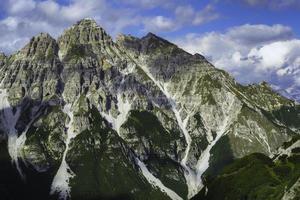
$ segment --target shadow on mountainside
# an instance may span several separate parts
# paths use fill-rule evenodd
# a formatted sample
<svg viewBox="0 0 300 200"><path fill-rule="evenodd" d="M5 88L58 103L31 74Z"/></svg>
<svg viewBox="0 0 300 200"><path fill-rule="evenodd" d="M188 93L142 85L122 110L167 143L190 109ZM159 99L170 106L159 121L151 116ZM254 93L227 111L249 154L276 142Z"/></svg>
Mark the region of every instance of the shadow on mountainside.
<svg viewBox="0 0 300 200"><path fill-rule="evenodd" d="M50 199L49 196L50 187L53 175L55 171L51 168L48 172L39 173L32 167L29 164L25 163L20 159L18 160L21 168L25 176L25 180L22 179L18 171L9 154L7 141L8 137L3 122L2 124L3 117L3 113L16 112L17 107L21 109L20 116L17 123L15 127L17 131L19 136L26 129L26 125L30 123L31 120L35 119L34 121L38 120L40 115L46 113L49 106L48 102L44 102L33 100L28 98L24 98L21 103L12 108L5 108L0 111L0 177L0 189L1 199L5 200L38 199ZM40 106L35 116L31 116L31 109L35 106Z"/></svg>
<svg viewBox="0 0 300 200"><path fill-rule="evenodd" d="M22 107L20 117L15 127L18 131L19 136L34 117L30 118L31 108L35 105L41 105L39 116L34 119L34 121L29 129L35 130L34 126L34 122L38 121L42 117L47 115L52 111L52 107L62 104L60 101L54 102L42 102L26 98L21 103L12 108L5 108L0 111L0 200L55 200L59 199L59 195L50 195L51 185L59 167L60 163L51 163L49 168L44 172L38 172L29 162L18 160L22 171L25 176L25 180L22 179L18 171L9 154L8 147L8 138L4 127L3 126L3 113L12 112L10 111L16 112L17 107ZM127 193L102 197L100 193L88 195L92 197L72 195L72 200L123 200L129 200L133 199L132 193L131 195L129 190ZM30 134L38 134L33 131L29 131L26 137L30 137Z"/></svg>

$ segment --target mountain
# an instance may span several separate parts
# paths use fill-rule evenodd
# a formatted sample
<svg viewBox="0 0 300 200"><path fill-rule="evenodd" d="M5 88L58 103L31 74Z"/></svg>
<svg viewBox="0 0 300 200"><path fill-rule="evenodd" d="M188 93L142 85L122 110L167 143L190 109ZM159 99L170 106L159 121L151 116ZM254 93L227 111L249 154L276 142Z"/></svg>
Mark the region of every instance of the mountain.
<svg viewBox="0 0 300 200"><path fill-rule="evenodd" d="M93 19L83 19L68 29L56 40L49 35L43 33L33 37L25 47L11 56L0 55L0 143L1 169L0 188L4 199L85 199L89 200L104 199L187 199L193 198L209 199L211 192L218 191L225 181L219 177L235 170L239 173L239 167L248 161L259 164L257 171L269 167L273 171L273 157L281 152L282 145L298 136L300 132L300 109L299 105L273 91L267 83L245 86L240 85L227 73L216 68L199 54L191 55L169 42L151 33L140 39L129 35L121 35L114 41ZM277 199L295 193L298 174L294 174L292 180L287 181L281 176ZM235 185L225 185L232 189ZM237 185L239 179L235 177Z"/></svg>

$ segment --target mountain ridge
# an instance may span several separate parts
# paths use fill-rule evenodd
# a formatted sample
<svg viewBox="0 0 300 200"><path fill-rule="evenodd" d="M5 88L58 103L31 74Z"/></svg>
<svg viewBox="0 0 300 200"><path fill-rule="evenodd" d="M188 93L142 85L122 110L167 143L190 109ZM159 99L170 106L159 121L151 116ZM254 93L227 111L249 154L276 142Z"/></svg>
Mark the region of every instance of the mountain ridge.
<svg viewBox="0 0 300 200"><path fill-rule="evenodd" d="M297 121L300 113L295 103L275 93L264 84L246 87L239 84L227 73L216 68L200 55L191 55L169 42L151 33L144 37L120 36L115 42L94 20L84 19L68 29L56 40L47 34L41 34L34 38L20 51L12 55L2 64L1 71L0 99L1 133L7 138L9 152L14 164L26 174L27 167L38 173L44 172L53 178L52 185L48 185L50 196L57 195L62 199L80 199L86 195L92 199L108 198L120 195L130 199L143 199L145 190L149 193L148 199L190 199L205 187L205 177L217 175L224 166L236 159L258 152L271 157L283 143L289 140L300 131ZM13 119L14 123L6 124L7 119ZM288 121L289 116L295 117L295 121Z"/></svg>

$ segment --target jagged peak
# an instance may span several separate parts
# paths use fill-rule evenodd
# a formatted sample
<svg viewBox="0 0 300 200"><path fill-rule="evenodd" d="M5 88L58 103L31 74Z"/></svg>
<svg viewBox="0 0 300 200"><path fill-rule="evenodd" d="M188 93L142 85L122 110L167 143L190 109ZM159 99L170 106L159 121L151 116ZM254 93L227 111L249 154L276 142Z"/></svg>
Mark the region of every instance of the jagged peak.
<svg viewBox="0 0 300 200"><path fill-rule="evenodd" d="M54 40L56 40L48 33L42 32L38 34L34 37L33 38L45 39Z"/></svg>
<svg viewBox="0 0 300 200"><path fill-rule="evenodd" d="M77 22L72 26L64 31L63 35L69 32L74 31L93 31L97 32L97 31L102 33L110 37L106 32L104 28L97 23L96 20L95 20L91 18L85 18L83 19L82 19Z"/></svg>
<svg viewBox="0 0 300 200"><path fill-rule="evenodd" d="M88 52L89 55L94 54L99 54L100 49L113 45L113 41L110 35L108 35L104 29L100 26L97 23L94 19L88 18L84 18L76 23L70 28L65 30L63 34L58 38L59 52L60 59L64 60L68 54L71 57L76 54L75 58L76 57L85 55ZM97 51L99 53L94 53Z"/></svg>
<svg viewBox="0 0 300 200"><path fill-rule="evenodd" d="M26 56L26 57L45 58L50 58L48 57L51 53L51 57L57 55L58 50L58 46L56 41L50 34L46 33L39 33L39 34L31 38L30 42L22 48L20 52L21 54Z"/></svg>
<svg viewBox="0 0 300 200"><path fill-rule="evenodd" d="M85 26L89 26L100 27L101 28L94 19L90 18L86 18L82 19L75 24L77 25Z"/></svg>
<svg viewBox="0 0 300 200"><path fill-rule="evenodd" d="M122 34L118 34L116 38L116 41L133 40L138 40L140 39L130 34L124 34L120 33Z"/></svg>
<svg viewBox="0 0 300 200"><path fill-rule="evenodd" d="M263 81L259 83L259 85L264 87L271 88L270 84L268 82L264 81Z"/></svg>
<svg viewBox="0 0 300 200"><path fill-rule="evenodd" d="M193 56L197 59L202 60L206 60L205 56L202 55L198 53L195 53Z"/></svg>
<svg viewBox="0 0 300 200"><path fill-rule="evenodd" d="M4 52L0 52L0 59L6 58L6 54Z"/></svg>
<svg viewBox="0 0 300 200"><path fill-rule="evenodd" d="M246 87L255 88L263 88L264 89L273 90L271 86L268 82L264 81L257 83L250 84Z"/></svg>
<svg viewBox="0 0 300 200"><path fill-rule="evenodd" d="M165 39L161 38L163 37L158 36L155 34L151 32L150 31L147 35L141 38L142 41L151 41L151 42L155 41L159 41L159 42L171 45L176 45L170 42Z"/></svg>
<svg viewBox="0 0 300 200"><path fill-rule="evenodd" d="M59 37L58 41L60 48L65 49L65 47L71 44L75 43L79 44L100 43L112 43L112 39L101 26L99 26L95 20L90 18L84 18L76 23L70 28L65 30L63 34Z"/></svg>
<svg viewBox="0 0 300 200"><path fill-rule="evenodd" d="M5 62L6 58L7 58L5 54L2 52L0 52L0 67L2 67Z"/></svg>
<svg viewBox="0 0 300 200"><path fill-rule="evenodd" d="M149 38L151 37L158 38L159 38L157 35L151 32L148 32L146 36L144 36Z"/></svg>
<svg viewBox="0 0 300 200"><path fill-rule="evenodd" d="M47 33L42 32L38 34L37 35L32 37L27 45L37 42L53 43L56 43L56 41L51 35Z"/></svg>

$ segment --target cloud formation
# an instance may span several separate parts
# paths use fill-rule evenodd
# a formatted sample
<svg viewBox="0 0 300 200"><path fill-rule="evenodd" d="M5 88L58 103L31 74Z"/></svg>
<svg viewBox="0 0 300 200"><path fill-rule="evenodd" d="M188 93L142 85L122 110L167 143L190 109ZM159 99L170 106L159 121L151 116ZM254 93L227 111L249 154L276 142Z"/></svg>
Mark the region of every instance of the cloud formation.
<svg viewBox="0 0 300 200"><path fill-rule="evenodd" d="M6 53L12 53L20 48L33 36L41 32L49 32L54 38L60 35L64 29L79 20L86 17L92 17L111 33L115 34L121 31L125 27L136 25L138 22L138 17L135 12L129 9L119 8L114 8L104 0L91 0L87 1L83 0L71 0L69 4L65 5L58 4L56 1L52 0L36 1L38 0L6 0L3 5L6 13L6 17L0 21L0 31L1 35L0 40L0 50Z"/></svg>
<svg viewBox="0 0 300 200"><path fill-rule="evenodd" d="M233 74L238 81L246 84L256 82L267 81L277 86L277 89L283 89L288 90L291 92L300 87L300 40L294 38L293 33L291 28L286 26L280 25L266 26L268 25L250 25L248 24L228 29L225 33L213 32L207 33L203 35L193 34L186 35L185 39L179 39L174 41L183 48L191 53L200 53L206 56L216 67L221 68Z"/></svg>
<svg viewBox="0 0 300 200"><path fill-rule="evenodd" d="M184 27L193 26L198 26L211 21L215 20L219 18L219 15L211 4L206 5L202 10L196 10L190 5L180 5L175 7L174 17L155 16L157 17L147 18L144 22L144 30L146 31L161 32L170 31L174 31L180 29Z"/></svg>
<svg viewBox="0 0 300 200"><path fill-rule="evenodd" d="M61 4L54 0L4 0L0 9L5 17L0 20L0 50L9 54L17 50L27 43L31 37L41 32L45 32L49 33L54 37L59 36L63 30L82 18L90 17L93 18L111 34L113 37L127 28L133 28L138 32L143 33L151 31L156 33L177 31L185 26L197 26L215 19L219 16L212 6L208 5L201 10L196 10L191 6L187 6L190 13L185 14L180 9L180 2L176 0L123 0L119 1L113 0L69 0L66 4ZM157 8L168 11L166 12L152 14L151 12L146 13L145 11Z"/></svg>
<svg viewBox="0 0 300 200"><path fill-rule="evenodd" d="M294 7L295 8L300 8L300 4L299 0L231 0L234 1L241 1L246 4L250 6L254 6L267 7L273 9L282 9Z"/></svg>

